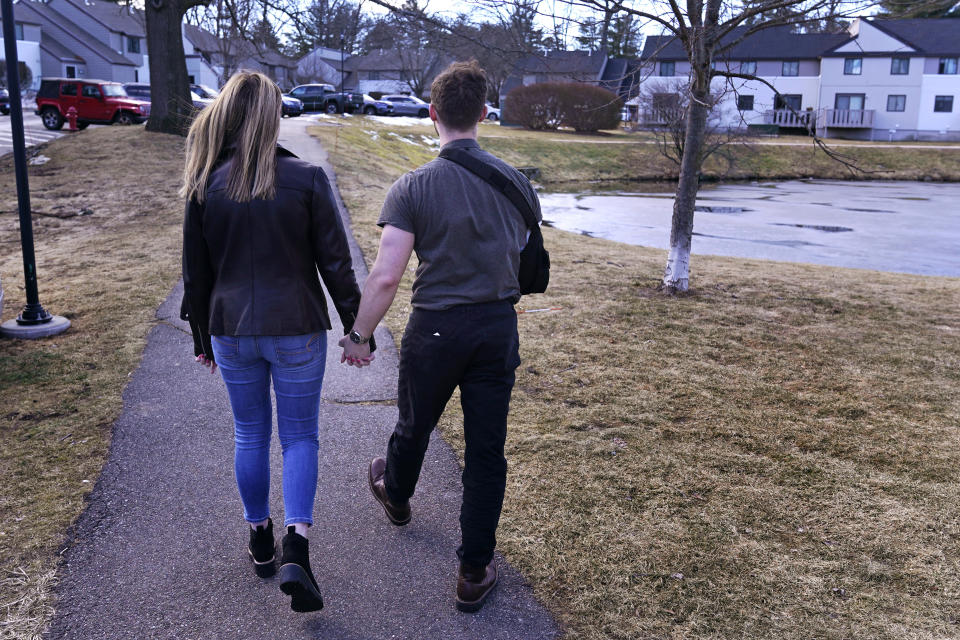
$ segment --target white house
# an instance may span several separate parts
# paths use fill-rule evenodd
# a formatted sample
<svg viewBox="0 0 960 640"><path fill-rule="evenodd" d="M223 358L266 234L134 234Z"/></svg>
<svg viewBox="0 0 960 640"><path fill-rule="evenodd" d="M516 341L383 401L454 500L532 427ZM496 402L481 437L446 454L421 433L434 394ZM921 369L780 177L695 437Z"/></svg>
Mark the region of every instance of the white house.
<svg viewBox="0 0 960 640"><path fill-rule="evenodd" d="M719 68L759 76L774 86L780 95L761 82L716 77L711 88L719 99L713 115L720 127L735 128L761 125L800 129L814 127L821 136L859 139L960 140L960 114L953 103L960 94L960 77L957 73L957 61L960 56L960 21L929 19L894 20L857 19L846 34L804 34L792 32L789 27L776 27L760 31L736 43L743 31L730 35L731 46L715 63ZM642 59L644 73L640 91L651 94L639 116L641 122L657 126L675 103L691 69L682 48L674 38L648 37Z"/></svg>

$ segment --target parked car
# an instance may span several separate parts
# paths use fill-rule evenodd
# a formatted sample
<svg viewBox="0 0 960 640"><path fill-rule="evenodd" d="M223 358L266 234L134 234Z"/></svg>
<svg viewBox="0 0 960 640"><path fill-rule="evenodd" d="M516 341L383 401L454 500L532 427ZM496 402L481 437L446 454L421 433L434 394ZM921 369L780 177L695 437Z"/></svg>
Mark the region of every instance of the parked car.
<svg viewBox="0 0 960 640"><path fill-rule="evenodd" d="M492 105L488 103L486 104L487 110L487 114L486 118L491 121L498 121L501 116L501 109Z"/></svg>
<svg viewBox="0 0 960 640"><path fill-rule="evenodd" d="M9 92L5 89L0 89L0 114L9 115L10 111Z"/></svg>
<svg viewBox="0 0 960 640"><path fill-rule="evenodd" d="M356 93L341 93L336 91L332 84L307 84L297 86L289 92L289 95L301 101L304 111L323 111L327 113L352 113L362 110L364 104L362 94Z"/></svg>
<svg viewBox="0 0 960 640"><path fill-rule="evenodd" d="M302 101L287 94L282 94L282 116L286 116L295 117L300 116L303 112L303 105Z"/></svg>
<svg viewBox="0 0 960 640"><path fill-rule="evenodd" d="M429 116L429 104L418 98L413 96L403 95L385 95L380 99L393 105L395 115L410 115L423 118Z"/></svg>
<svg viewBox="0 0 960 640"><path fill-rule="evenodd" d="M70 107L76 108L79 129L86 128L90 123L105 124L129 124L142 123L148 118L150 111L149 102L128 96L124 88L120 83L86 79L42 78L36 98L37 107L35 113L40 116L45 127L51 130L61 130Z"/></svg>
<svg viewBox="0 0 960 640"><path fill-rule="evenodd" d="M366 94L363 94L363 98L364 104L362 113L366 115L393 115L394 109L391 103L381 100L377 100Z"/></svg>
<svg viewBox="0 0 960 640"><path fill-rule="evenodd" d="M128 95L147 102L151 102L151 85L144 83L128 83L123 85ZM191 85L190 97L192 105L197 109L202 109L212 103L213 99L204 97L196 92L192 87L200 85Z"/></svg>
<svg viewBox="0 0 960 640"><path fill-rule="evenodd" d="M219 92L205 85L199 84L191 84L190 89L201 98L212 100L216 98L219 94Z"/></svg>

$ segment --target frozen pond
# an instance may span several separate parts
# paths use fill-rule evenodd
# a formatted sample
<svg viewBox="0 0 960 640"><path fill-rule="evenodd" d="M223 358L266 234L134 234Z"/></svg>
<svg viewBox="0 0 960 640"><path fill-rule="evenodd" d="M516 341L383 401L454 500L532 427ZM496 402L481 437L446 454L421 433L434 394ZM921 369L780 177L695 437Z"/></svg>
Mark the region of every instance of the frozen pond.
<svg viewBox="0 0 960 640"><path fill-rule="evenodd" d="M901 182L804 181L723 185L700 189L694 221L693 253L810 263L930 275L960 276L960 184ZM576 194L540 194L544 219L558 228L627 243L668 249L673 200L672 193L592 193Z"/></svg>

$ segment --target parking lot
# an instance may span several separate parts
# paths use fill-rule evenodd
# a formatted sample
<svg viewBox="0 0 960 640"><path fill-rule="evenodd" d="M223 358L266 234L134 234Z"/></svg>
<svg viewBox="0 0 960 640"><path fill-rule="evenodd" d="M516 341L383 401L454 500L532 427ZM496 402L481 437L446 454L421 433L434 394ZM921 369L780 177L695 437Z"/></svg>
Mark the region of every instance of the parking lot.
<svg viewBox="0 0 960 640"><path fill-rule="evenodd" d="M63 131L56 132L45 129L42 124L39 116L34 114L31 109L24 109L24 137L27 148L64 135ZM11 120L10 116L0 115L0 157L13 151Z"/></svg>

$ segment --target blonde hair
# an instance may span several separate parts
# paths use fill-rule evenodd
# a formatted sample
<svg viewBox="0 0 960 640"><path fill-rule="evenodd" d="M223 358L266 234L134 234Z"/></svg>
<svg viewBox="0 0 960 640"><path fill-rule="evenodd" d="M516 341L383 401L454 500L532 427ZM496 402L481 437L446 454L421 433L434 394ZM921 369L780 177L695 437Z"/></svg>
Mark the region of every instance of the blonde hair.
<svg viewBox="0 0 960 640"><path fill-rule="evenodd" d="M226 148L233 148L226 192L227 198L239 202L247 202L254 199L273 199L276 193L276 148L281 117L282 97L278 86L264 74L250 71L239 71L230 78L213 102L197 114L188 132L186 143L186 157L180 196L203 203L211 174Z"/></svg>

